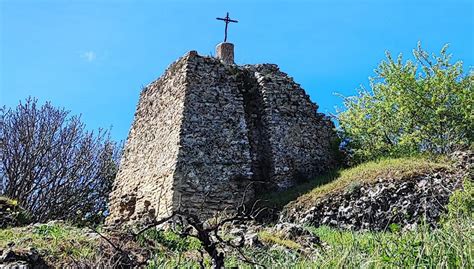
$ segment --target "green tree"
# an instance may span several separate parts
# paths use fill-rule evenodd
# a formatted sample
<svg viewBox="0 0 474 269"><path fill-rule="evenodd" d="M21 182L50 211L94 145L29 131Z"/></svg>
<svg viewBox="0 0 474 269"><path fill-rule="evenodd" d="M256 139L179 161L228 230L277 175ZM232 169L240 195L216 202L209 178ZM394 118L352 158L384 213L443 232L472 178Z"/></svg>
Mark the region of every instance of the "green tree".
<svg viewBox="0 0 474 269"><path fill-rule="evenodd" d="M370 89L360 88L357 96L344 98L345 111L338 111L338 118L342 137L347 144L348 149L354 162L359 162L386 156L398 156L407 155L419 152L448 153L460 148L471 146L473 141L474 117L473 109L474 95L473 89L474 77L473 73L464 74L462 62L451 63L451 55L447 53L447 44L443 47L439 55L430 55L419 46L413 51L415 61L403 61L401 53L395 61L388 52L386 60L382 62L375 71L376 77L370 79Z"/></svg>

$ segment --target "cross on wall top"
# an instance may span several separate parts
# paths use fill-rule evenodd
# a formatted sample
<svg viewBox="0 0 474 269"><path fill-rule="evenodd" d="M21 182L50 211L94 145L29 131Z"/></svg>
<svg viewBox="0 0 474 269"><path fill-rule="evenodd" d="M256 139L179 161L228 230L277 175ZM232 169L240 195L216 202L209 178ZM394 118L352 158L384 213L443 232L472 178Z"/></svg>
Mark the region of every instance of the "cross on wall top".
<svg viewBox="0 0 474 269"><path fill-rule="evenodd" d="M228 25L230 22L239 23L237 22L239 21L230 19L229 14L229 12L227 12L227 14L225 18L219 18L219 17L215 19L225 21L225 35L224 42L228 41L227 40L227 33Z"/></svg>

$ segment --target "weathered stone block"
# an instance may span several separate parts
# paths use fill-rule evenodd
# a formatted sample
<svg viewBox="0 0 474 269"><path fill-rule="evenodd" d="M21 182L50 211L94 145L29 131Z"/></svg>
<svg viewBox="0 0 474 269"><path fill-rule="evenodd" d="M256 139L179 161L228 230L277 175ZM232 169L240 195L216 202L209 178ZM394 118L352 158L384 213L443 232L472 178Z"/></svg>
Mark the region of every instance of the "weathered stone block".
<svg viewBox="0 0 474 269"><path fill-rule="evenodd" d="M219 44L218 44L216 48L216 57L226 64L233 64L234 62L234 45L231 43L224 42Z"/></svg>

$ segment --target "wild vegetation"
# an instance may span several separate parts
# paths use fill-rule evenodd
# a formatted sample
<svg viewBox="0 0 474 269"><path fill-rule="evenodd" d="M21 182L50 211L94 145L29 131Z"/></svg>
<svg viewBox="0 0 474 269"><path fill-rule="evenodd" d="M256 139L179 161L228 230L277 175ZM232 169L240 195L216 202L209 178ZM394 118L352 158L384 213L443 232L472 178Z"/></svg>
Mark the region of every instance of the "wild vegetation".
<svg viewBox="0 0 474 269"><path fill-rule="evenodd" d="M306 226L307 230L320 238L322 245L311 254L301 253L297 242L284 238L280 235L269 232L258 233L259 239L267 245L263 248L247 247L242 249L243 253L263 266L270 268L403 268L424 267L428 268L472 268L474 264L474 231L473 204L474 188L472 182L466 179L464 190L459 190L454 193L448 206L450 211L443 220L440 228L434 230L428 226L422 225L413 230L404 231L394 224L388 232L358 232L321 227ZM61 223L51 223L28 228L12 228L0 230L0 248L5 248L8 242L13 243L19 248L35 247L44 253L47 260L58 262L58 260L88 264L93 261L97 264L108 262L109 257L106 257L99 247L101 238L86 236L87 230ZM193 237L182 237L170 231L149 230L139 238L137 243L151 252L151 259L147 264L147 268L200 268L202 242ZM253 268L254 266L242 261L240 255L233 250L226 254L225 265L229 267L234 266L241 268ZM207 255L203 261L204 266L209 267L211 262Z"/></svg>
<svg viewBox="0 0 474 269"><path fill-rule="evenodd" d="M419 175L436 171L442 169L451 169L450 163L453 162L442 156L437 157L420 155L418 156L396 158L385 158L363 163L353 167L343 168L337 170L315 178L281 192L267 194L259 198L269 207L280 209L288 205L297 204L304 207L310 206L313 202L322 197L332 193L341 192L354 187L359 186L365 183L372 183L381 178L386 178L399 179L413 177Z"/></svg>
<svg viewBox="0 0 474 269"><path fill-rule="evenodd" d="M97 133L87 131L79 116L70 116L68 111L52 106L49 102L39 107L36 99L28 98L25 102L12 109L2 108L0 126L0 157L0 194L8 197L17 201L19 205L29 212L32 221L42 222L54 219L100 222L103 218L106 210L106 200L116 173L121 149L120 145L110 139L108 131L101 130Z"/></svg>
<svg viewBox="0 0 474 269"><path fill-rule="evenodd" d="M474 117L474 73L464 73L462 62L451 63L451 55L447 53L447 46L443 47L439 55L430 55L418 45L413 54L415 61L404 61L401 54L396 60L388 52L386 60L381 62L374 77L370 79L370 89L360 88L358 96L344 98L345 109L338 114L338 119L341 128L340 132L346 148L351 157L351 161L358 163L383 157L392 157L405 156L416 153L423 152L447 154L456 150L469 147L473 141Z"/></svg>
<svg viewBox="0 0 474 269"><path fill-rule="evenodd" d="M61 223L52 223L48 224L40 224L33 227L13 228L0 230L0 248L5 249L7 243L16 245L17 247L26 249L33 248L37 249L44 253L51 263L58 261L62 263L73 263L72 259L80 261L91 259L97 254L97 242L87 237L87 233L80 229L72 226Z"/></svg>

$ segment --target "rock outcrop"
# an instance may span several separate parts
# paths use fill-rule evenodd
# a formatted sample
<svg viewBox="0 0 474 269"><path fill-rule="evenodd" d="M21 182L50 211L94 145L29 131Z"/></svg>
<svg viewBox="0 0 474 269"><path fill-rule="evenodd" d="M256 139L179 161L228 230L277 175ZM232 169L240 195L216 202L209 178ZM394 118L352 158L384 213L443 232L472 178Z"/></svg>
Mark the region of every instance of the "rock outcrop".
<svg viewBox="0 0 474 269"><path fill-rule="evenodd" d="M142 91L132 127L130 131L114 188L110 197L110 215L107 221L109 225L140 222L149 222L168 215L175 210L188 210L203 217L227 210L232 211L242 203L251 200L256 193L288 187L300 179L309 178L326 171L334 165L332 145L336 137L332 122L322 114L317 112L317 107L301 87L275 65L268 64L239 66L225 63L215 58L203 57L192 51L171 65L162 77L149 85Z"/></svg>
<svg viewBox="0 0 474 269"><path fill-rule="evenodd" d="M48 266L35 248L25 249L19 250L15 250L11 247L4 249L0 249L0 268L7 268L30 269L30 268L37 269L44 269L51 268L51 266Z"/></svg>
<svg viewBox="0 0 474 269"><path fill-rule="evenodd" d="M446 206L453 191L462 187L462 183L467 177L472 179L473 153L454 153L457 163L453 169L446 169L407 178L399 179L381 178L375 183L355 186L342 192L328 195L316 201L310 209L293 208L283 214L281 219L298 223L305 223L317 226L325 225L333 227L356 230L389 230L391 224L397 224L397 227L409 229L423 222L435 228L440 218L447 211Z"/></svg>

